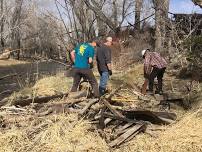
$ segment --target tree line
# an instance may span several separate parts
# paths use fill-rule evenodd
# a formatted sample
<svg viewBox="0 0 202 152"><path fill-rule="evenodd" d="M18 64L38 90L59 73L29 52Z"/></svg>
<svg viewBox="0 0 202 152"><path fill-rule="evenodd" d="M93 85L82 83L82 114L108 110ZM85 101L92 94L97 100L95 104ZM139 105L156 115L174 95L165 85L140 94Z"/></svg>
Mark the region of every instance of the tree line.
<svg viewBox="0 0 202 152"><path fill-rule="evenodd" d="M54 12L45 9L41 12L36 0L28 1L30 0L0 0L0 50L2 53L5 48L9 48L11 50L20 49L20 51L15 52L15 55L19 60L20 56L29 57L33 55L38 55L50 58L62 58L67 50L72 48L76 44L96 37L100 38L109 35L113 35L116 37L121 37L122 33L124 27L130 30L129 35L134 35L141 32L146 27L154 25L155 33L153 38L155 42L154 46L156 50L164 50L170 47L172 42L171 33L168 29L171 28L170 24L170 20L168 17L170 0L52 0L52 7L56 11ZM201 0L193 0L194 3L201 6ZM147 20L152 17L154 20L150 22Z"/></svg>

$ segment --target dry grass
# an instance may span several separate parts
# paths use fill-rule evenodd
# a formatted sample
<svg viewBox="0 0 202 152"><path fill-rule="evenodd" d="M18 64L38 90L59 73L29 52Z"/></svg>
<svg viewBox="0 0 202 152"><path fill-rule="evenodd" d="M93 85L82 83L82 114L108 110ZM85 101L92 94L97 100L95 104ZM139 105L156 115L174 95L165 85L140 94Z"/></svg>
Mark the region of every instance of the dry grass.
<svg viewBox="0 0 202 152"><path fill-rule="evenodd" d="M56 75L58 76L53 76L47 77L42 79L37 82L36 83L32 88L25 88L19 91L20 92L15 92L9 97L9 101L11 102L18 99L26 98L30 98L38 96L49 96L58 94L67 93L71 87L72 83L72 78L67 77L60 75Z"/></svg>
<svg viewBox="0 0 202 152"><path fill-rule="evenodd" d="M0 60L0 66L4 67L7 66L15 65L22 64L26 64L29 62L16 60L12 59L8 59L10 60Z"/></svg>
<svg viewBox="0 0 202 152"><path fill-rule="evenodd" d="M93 132L89 131L92 127L88 122L83 120L79 121L77 120L77 116L72 114L68 115L62 115L56 115L51 118L47 118L42 121L41 124L48 124L48 126L43 128L39 131L34 130L34 123L31 122L30 126L23 128L24 127L18 128L14 127L5 133L1 132L0 135L0 141L1 147L0 151L20 151L18 152L27 151L38 151L36 152L43 151L51 152L80 151L106 151L107 147L105 141L101 138L97 132Z"/></svg>
<svg viewBox="0 0 202 152"><path fill-rule="evenodd" d="M33 90L35 90L37 95L53 95L59 93L64 93L68 92L71 87L72 83L72 78L68 77L60 76L54 76L50 77L47 77L40 80L34 85Z"/></svg>

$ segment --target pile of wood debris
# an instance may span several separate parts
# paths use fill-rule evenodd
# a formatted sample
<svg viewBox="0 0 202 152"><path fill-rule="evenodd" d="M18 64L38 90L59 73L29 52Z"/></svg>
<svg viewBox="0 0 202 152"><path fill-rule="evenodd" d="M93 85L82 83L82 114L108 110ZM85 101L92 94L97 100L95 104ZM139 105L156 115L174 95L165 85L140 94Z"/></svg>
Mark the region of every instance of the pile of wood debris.
<svg viewBox="0 0 202 152"><path fill-rule="evenodd" d="M145 103L149 102L155 99L143 95L138 91L134 89L129 91L133 93L132 99L126 99L121 98L120 92L121 92L127 89L130 90L125 86L121 85L121 86L114 90L110 93L98 99L94 99L86 98L88 92L84 91L78 92L74 94L65 94L54 96L48 97L44 97L32 99L26 99L19 101L12 102L12 106L2 106L0 110L1 112L1 128L5 129L10 125L9 123L13 122L18 123L20 120L15 119L11 121L9 116L33 116L31 117L26 117L26 119L34 119L38 117L45 117L53 114L64 113L68 114L73 113L78 114L78 119L88 119L97 129L101 137L105 139L106 143L111 147L118 147L123 143L128 141L134 138L137 134L142 133L146 133L152 135L152 130L159 129L161 125L166 125L174 122L177 117L175 113L168 112L164 111L159 112L146 109L138 109L134 106L131 106L130 101L135 104L135 101ZM47 102L55 98L63 98L56 102ZM129 102L118 102L123 100ZM9 117L9 121L5 120Z"/></svg>

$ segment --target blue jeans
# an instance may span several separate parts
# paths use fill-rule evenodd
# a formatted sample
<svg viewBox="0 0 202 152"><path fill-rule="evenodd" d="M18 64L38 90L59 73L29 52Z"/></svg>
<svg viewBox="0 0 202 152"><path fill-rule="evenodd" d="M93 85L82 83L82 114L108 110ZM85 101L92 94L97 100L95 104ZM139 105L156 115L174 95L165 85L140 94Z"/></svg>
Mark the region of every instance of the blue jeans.
<svg viewBox="0 0 202 152"><path fill-rule="evenodd" d="M104 95L106 90L107 83L109 79L109 73L105 71L106 72L102 72L101 74L99 88L100 95Z"/></svg>

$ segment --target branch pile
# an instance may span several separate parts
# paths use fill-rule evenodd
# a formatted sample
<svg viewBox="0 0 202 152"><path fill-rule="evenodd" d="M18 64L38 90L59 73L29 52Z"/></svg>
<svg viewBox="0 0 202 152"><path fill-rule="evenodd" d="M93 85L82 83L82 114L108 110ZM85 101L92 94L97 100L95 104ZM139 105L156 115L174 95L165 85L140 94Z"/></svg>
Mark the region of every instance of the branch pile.
<svg viewBox="0 0 202 152"><path fill-rule="evenodd" d="M16 124L20 125L22 121L24 122L41 118L45 118L52 115L59 114L69 114L74 113L78 115L78 120L87 119L97 131L103 139L107 142L110 147L117 147L124 143L129 141L134 138L137 134L142 133L148 133L153 136L150 129L152 126L153 130L155 126L162 125L166 125L172 123L176 120L176 114L168 112L156 112L148 110L142 109L133 108L124 104L120 102L121 98L117 101L115 97L119 96L120 98L119 92L124 91L122 84L121 86L113 91L109 94L104 96L99 99L89 99L85 97L86 95L85 93L81 92L76 93L76 95L69 95L68 97L60 96L56 97L63 97L59 102L47 102L52 98L50 97L43 98L35 100L41 102L32 102L28 100L21 102L19 101L13 102L13 106L8 107L5 106L0 109L2 118L1 121L1 128L7 128L12 124ZM142 101L146 101L151 100L140 93L133 90L133 99L127 99L133 102ZM35 127L28 136L33 136L42 130L44 130L50 124L46 123L41 123ZM15 118L10 117L7 115L14 115Z"/></svg>

